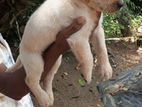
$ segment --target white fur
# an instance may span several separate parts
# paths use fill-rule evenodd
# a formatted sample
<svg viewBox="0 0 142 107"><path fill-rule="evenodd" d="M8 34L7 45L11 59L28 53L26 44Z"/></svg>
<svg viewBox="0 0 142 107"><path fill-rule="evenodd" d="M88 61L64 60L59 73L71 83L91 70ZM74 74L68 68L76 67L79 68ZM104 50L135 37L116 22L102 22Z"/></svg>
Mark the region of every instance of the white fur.
<svg viewBox="0 0 142 107"><path fill-rule="evenodd" d="M35 96L39 102L43 107L47 107L53 104L54 99L52 89L52 81L54 77L55 72L56 73L61 62L61 57L59 58L47 76L45 80L44 85L45 90L42 89L39 83L43 69L44 63L41 55L44 50L52 43L54 42L56 38L56 34L63 28L64 28L69 25L70 25L74 18L81 16L85 17L86 21L86 23L82 28L82 29L70 36L67 40L70 46L72 51L81 65L81 71L88 83L92 82L91 81L92 72L93 64L93 57L90 48L89 40L92 30L96 27L93 34L92 39L95 46L97 57L100 65L101 71L100 71L104 77L110 78L112 75L112 71L108 58L105 42L104 36L104 32L102 26L102 15L98 23L97 19L98 20L96 11L98 11L95 2L93 2L94 7L86 2L89 0L47 0L35 11L29 20L26 26L20 46L20 52L17 63L16 63L15 67L12 67L12 69L17 69L21 62L22 63L26 71L27 76L26 77L26 83ZM87 6L89 5L95 9L93 11ZM97 1L96 3L100 0L90 0L90 1ZM120 1L118 0L108 0L111 1Z"/></svg>

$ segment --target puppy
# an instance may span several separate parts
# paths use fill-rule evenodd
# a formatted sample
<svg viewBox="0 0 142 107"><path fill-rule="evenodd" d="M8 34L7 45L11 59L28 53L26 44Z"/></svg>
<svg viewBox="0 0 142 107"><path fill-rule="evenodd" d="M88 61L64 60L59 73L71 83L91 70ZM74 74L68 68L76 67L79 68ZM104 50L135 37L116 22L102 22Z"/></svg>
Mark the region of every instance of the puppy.
<svg viewBox="0 0 142 107"><path fill-rule="evenodd" d="M60 65L62 56L60 56L51 70L46 77L44 84L44 91L41 87L39 83L40 81L41 75L44 69L43 70L44 63L42 57L42 53L48 46L54 42L56 38L56 34L62 29L70 24L71 24L72 20L77 17L82 16L86 19L86 23L81 30L77 32L70 36L67 40L72 51L76 57L81 66L81 72L88 83L90 83L92 74L93 62L93 57L90 48L89 40L91 40L95 48L98 61L100 65L100 70L102 77L107 79L111 78L112 74L112 69L109 62L105 43L104 32L102 26L103 15L102 12L114 12L120 9L123 5L123 0L46 0L32 15L29 20L25 28L22 40L20 44L20 53L17 60L16 64L9 70L13 70L17 69L22 65L24 66L27 75L25 80L27 85L35 96L41 106L48 107L52 105L54 100L52 89L52 80Z"/></svg>

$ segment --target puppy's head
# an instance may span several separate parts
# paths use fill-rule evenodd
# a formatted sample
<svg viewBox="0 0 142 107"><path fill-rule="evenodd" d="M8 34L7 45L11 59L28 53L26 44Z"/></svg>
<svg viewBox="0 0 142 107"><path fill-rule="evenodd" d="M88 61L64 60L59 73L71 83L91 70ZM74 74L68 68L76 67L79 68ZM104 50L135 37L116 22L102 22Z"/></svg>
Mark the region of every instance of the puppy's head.
<svg viewBox="0 0 142 107"><path fill-rule="evenodd" d="M107 12L113 12L117 11L121 9L121 6L122 8L124 4L123 0L86 0L88 3L89 4L95 8L96 9L100 11Z"/></svg>

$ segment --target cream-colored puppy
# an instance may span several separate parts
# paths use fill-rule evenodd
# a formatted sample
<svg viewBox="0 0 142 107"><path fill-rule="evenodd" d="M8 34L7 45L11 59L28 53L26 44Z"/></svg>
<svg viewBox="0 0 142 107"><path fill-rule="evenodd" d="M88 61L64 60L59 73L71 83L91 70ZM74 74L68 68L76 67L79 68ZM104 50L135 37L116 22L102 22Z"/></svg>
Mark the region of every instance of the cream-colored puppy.
<svg viewBox="0 0 142 107"><path fill-rule="evenodd" d="M105 42L104 36L104 32L102 26L102 16L103 18L102 12L113 12L119 10L123 4L123 0L46 0L32 15L29 20L25 28L22 40L20 44L20 53L16 64L10 69L17 69L22 63L27 73L26 79L26 83L39 102L43 107L47 107L53 104L54 99L52 89L52 82L54 75L57 71L61 62L61 55L47 76L44 83L45 90L42 89L39 83L40 81L41 75L44 69L43 70L44 63L42 57L42 53L48 46L54 42L56 38L56 34L62 29L67 26L71 24L72 20L77 17L82 16L86 19L86 23L81 30L70 36L67 40L70 46L72 51L81 65L81 71L88 83L90 83L91 79L93 64L93 57L90 49L89 40L91 38L96 50L97 59L101 69L100 71L103 77L109 79L112 75L112 69L109 62Z"/></svg>

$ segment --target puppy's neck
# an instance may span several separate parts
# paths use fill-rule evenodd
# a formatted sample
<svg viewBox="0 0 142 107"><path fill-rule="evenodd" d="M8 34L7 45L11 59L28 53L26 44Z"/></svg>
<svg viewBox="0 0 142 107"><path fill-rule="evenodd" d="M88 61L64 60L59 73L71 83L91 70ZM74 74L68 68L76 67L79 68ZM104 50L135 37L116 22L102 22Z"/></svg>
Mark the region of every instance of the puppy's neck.
<svg viewBox="0 0 142 107"><path fill-rule="evenodd" d="M75 6L76 4L76 7L80 8L84 5L91 11L98 12L96 13L101 13L102 11L97 7L96 3L92 0L71 0L71 1Z"/></svg>
<svg viewBox="0 0 142 107"><path fill-rule="evenodd" d="M70 0L73 2L77 5L80 6L78 5L84 4L85 5L93 11L101 12L102 11L98 8L96 3L92 0Z"/></svg>
<svg viewBox="0 0 142 107"><path fill-rule="evenodd" d="M90 0L71 0L74 5L78 8L81 8L85 6L86 8L87 6L88 11L90 14L90 15L94 21L94 23L98 24L101 17L101 13L102 13L99 9L95 8L98 7L94 5L96 4L92 1Z"/></svg>

